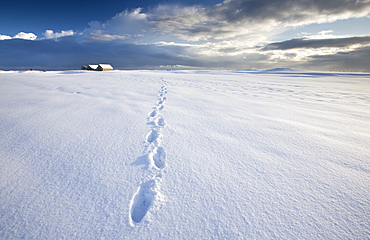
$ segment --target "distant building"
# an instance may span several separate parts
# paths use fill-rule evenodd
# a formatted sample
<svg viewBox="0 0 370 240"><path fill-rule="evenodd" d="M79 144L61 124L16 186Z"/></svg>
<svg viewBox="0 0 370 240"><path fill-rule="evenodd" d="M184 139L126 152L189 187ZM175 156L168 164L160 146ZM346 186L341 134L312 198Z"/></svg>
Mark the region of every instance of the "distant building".
<svg viewBox="0 0 370 240"><path fill-rule="evenodd" d="M109 64L103 64L95 65L91 64L86 67L87 66L82 66L81 69L84 70L90 70L101 71L105 71L114 70L112 66Z"/></svg>
<svg viewBox="0 0 370 240"><path fill-rule="evenodd" d="M99 64L96 69L98 71L106 71L113 70L113 67L109 64Z"/></svg>
<svg viewBox="0 0 370 240"><path fill-rule="evenodd" d="M99 65L88 65L87 70L97 70L97 69Z"/></svg>

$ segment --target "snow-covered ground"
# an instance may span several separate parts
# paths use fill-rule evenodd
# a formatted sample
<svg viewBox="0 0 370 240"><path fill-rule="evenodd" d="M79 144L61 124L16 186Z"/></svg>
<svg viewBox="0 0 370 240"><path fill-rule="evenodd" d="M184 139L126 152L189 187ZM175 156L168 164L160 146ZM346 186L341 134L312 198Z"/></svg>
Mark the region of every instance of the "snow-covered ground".
<svg viewBox="0 0 370 240"><path fill-rule="evenodd" d="M0 72L0 239L370 239L370 74L313 72L283 69L272 71L123 71L99 72L77 71L53 72Z"/></svg>

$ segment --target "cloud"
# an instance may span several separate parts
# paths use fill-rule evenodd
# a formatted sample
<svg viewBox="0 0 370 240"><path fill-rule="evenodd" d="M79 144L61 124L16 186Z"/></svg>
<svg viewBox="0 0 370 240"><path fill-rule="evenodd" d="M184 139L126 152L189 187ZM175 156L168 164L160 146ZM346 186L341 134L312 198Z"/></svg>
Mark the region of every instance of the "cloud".
<svg viewBox="0 0 370 240"><path fill-rule="evenodd" d="M308 38L292 39L280 42L271 43L260 49L260 53L269 57L268 63L273 64L283 64L286 68L290 63L289 67L300 66L300 68L309 66L322 70L340 70L347 69L358 70L359 68L366 69L365 64L359 64L359 62L363 62L364 56L360 49L368 49L370 46L370 36L340 37L337 36L333 38L314 38L312 39ZM370 58L368 56L365 62L369 62ZM351 63L358 62L355 64ZM343 66L344 68L338 67Z"/></svg>
<svg viewBox="0 0 370 240"><path fill-rule="evenodd" d="M283 50L303 48L339 48L350 47L356 45L360 46L363 45L370 45L370 36L363 36L359 37L340 38L324 39L308 39L304 38L298 39L293 39L281 42L273 43L269 44L262 49L263 51L272 50Z"/></svg>
<svg viewBox="0 0 370 240"><path fill-rule="evenodd" d="M36 40L37 36L33 33L31 33L19 32L19 33L13 36L13 37L6 35L1 35L0 33L0 40L4 40L17 39L34 40Z"/></svg>
<svg viewBox="0 0 370 240"><path fill-rule="evenodd" d="M36 69L56 70L61 69L77 69L84 65L94 63L104 62L111 63L115 68L124 69L154 68L160 65L169 65L173 64L184 65L193 65L194 59L186 55L186 47L174 46L161 46L149 44L145 45L140 45L124 43L118 40L112 41L84 41L82 45L76 36L62 37L58 42L51 39L47 39L36 41L28 41L21 39L16 39L9 41L0 41L0 69L27 69L31 68Z"/></svg>
<svg viewBox="0 0 370 240"><path fill-rule="evenodd" d="M352 18L369 17L370 9L370 1L334 0L318 1L312 0L227 0L222 3L216 5L212 8L208 9L199 7L160 6L153 11L148 16L148 21L159 29L164 32L170 33L182 39L190 41L213 40L223 40L242 36L247 37L251 35L256 36L265 34L275 30L317 23L322 23L333 22L338 20Z"/></svg>
<svg viewBox="0 0 370 240"><path fill-rule="evenodd" d="M12 39L12 37L5 35L0 35L0 40L5 40Z"/></svg>
<svg viewBox="0 0 370 240"><path fill-rule="evenodd" d="M118 35L110 34L105 32L101 30L95 30L90 33L91 36L89 38L93 40L105 41L122 40L130 39L131 37L132 36L128 34Z"/></svg>
<svg viewBox="0 0 370 240"><path fill-rule="evenodd" d="M133 41L143 37L146 32L150 31L150 26L147 22L147 15L141 12L142 10L141 8L137 8L132 11L124 11L118 14L109 20L105 22L93 21L89 23L90 28L84 31L84 36L93 38L92 39L105 41L121 39L122 40L129 40Z"/></svg>
<svg viewBox="0 0 370 240"><path fill-rule="evenodd" d="M282 66L289 66L294 68L309 69L331 71L329 70L340 71L369 71L370 61L370 46L364 46L351 51L345 52L337 52L333 54L321 55L315 55L309 56L306 61L298 62L287 62Z"/></svg>
<svg viewBox="0 0 370 240"><path fill-rule="evenodd" d="M322 31L321 31L316 34L314 34L302 33L303 37L303 38L308 39L326 39L337 38L341 38L352 37L348 35L337 35L331 34L335 31L331 30L324 30Z"/></svg>
<svg viewBox="0 0 370 240"><path fill-rule="evenodd" d="M161 66L177 65L200 68L245 68L247 62L253 62L253 67L265 67L259 63L259 60L267 59L267 57L261 54L251 54L247 56L223 56L216 58L205 55L201 55L197 54L198 47L188 44L181 45L177 44L162 43L152 44L142 44L126 43L119 40L107 41L85 40L82 44L79 40L77 35L61 38L58 42L51 39L45 39L37 41L28 41L21 39L0 42L0 69L34 69L49 70L78 69L83 65L94 63L105 62L112 64L116 69L157 69Z"/></svg>
<svg viewBox="0 0 370 240"><path fill-rule="evenodd" d="M46 39L52 39L68 36L73 36L75 34L73 30L62 31L58 33L59 32L55 32L52 30L46 30L43 34Z"/></svg>
<svg viewBox="0 0 370 240"><path fill-rule="evenodd" d="M107 41L120 39L127 42L143 43L168 42L199 44L204 44L204 50L209 44L213 46L212 50L202 52L212 54L241 54L240 49L248 50L259 45L268 43L270 38L287 30L294 27L315 23L333 22L341 19L356 18L370 16L370 1L336 0L318 1L312 0L227 0L210 8L198 6L160 5L144 13L143 9L139 8L129 11L124 11L105 22L94 21L89 23L90 28L85 30L84 36L97 40ZM232 45L236 52L232 53L231 48L225 49L224 45Z"/></svg>
<svg viewBox="0 0 370 240"><path fill-rule="evenodd" d="M342 19L346 19L356 17L356 18L369 16L370 8L370 2L366 0L362 1L342 0L326 0L324 1L312 0L237 0L227 0L222 3L217 5L209 11L209 15L219 19L225 20L229 22L238 22L242 21L251 23L254 22L264 22L269 21L276 24L281 24L295 26L316 23L330 22Z"/></svg>
<svg viewBox="0 0 370 240"><path fill-rule="evenodd" d="M29 33L21 32L19 33L14 36L13 35L13 39L23 39L30 40L34 40L38 37L33 33Z"/></svg>

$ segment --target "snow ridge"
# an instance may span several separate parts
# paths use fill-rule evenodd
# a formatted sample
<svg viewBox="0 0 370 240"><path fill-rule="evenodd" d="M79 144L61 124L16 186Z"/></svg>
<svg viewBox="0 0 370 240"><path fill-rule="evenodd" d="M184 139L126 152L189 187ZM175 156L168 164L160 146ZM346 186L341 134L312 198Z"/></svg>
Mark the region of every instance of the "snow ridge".
<svg viewBox="0 0 370 240"><path fill-rule="evenodd" d="M154 205L155 201L161 198L160 189L160 182L163 176L163 170L166 165L166 153L164 149L161 145L162 131L165 125L165 121L160 112L164 109L164 104L167 99L167 90L166 86L168 82L161 78L162 84L161 89L158 95L156 104L148 114L147 119L147 124L152 126L145 139L146 147L144 152L147 159L149 175L142 181L132 199L129 213L131 226L140 223L147 214L151 207Z"/></svg>

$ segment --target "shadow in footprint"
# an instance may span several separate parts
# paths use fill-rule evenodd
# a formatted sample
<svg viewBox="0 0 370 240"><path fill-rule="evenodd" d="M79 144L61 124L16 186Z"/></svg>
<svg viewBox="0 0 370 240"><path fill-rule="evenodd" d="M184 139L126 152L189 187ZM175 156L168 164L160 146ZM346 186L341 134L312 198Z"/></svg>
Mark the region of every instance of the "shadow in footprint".
<svg viewBox="0 0 370 240"><path fill-rule="evenodd" d="M157 125L156 121L151 121L146 123L148 124L146 125L156 126L157 126Z"/></svg>
<svg viewBox="0 0 370 240"><path fill-rule="evenodd" d="M150 181L143 183L139 188L133 199L133 203L132 204L130 214L131 212L131 218L133 222L137 223L141 222L141 221L147 213L154 200L156 194L157 194L155 190L154 189L156 185L156 184L155 180L150 180Z"/></svg>
<svg viewBox="0 0 370 240"><path fill-rule="evenodd" d="M156 150L156 151L153 156L153 159L156 167L159 168L164 168L166 159L166 154L163 148L162 147L158 147Z"/></svg>
<svg viewBox="0 0 370 240"><path fill-rule="evenodd" d="M157 130L153 129L154 130L151 130L148 134L146 138L147 142L151 143L153 142L158 138L159 134Z"/></svg>
<svg viewBox="0 0 370 240"><path fill-rule="evenodd" d="M155 110L153 111L150 113L149 112L149 117L154 117L158 114L157 113Z"/></svg>
<svg viewBox="0 0 370 240"><path fill-rule="evenodd" d="M165 121L162 117L158 119L156 124L161 127L163 127L165 125Z"/></svg>

